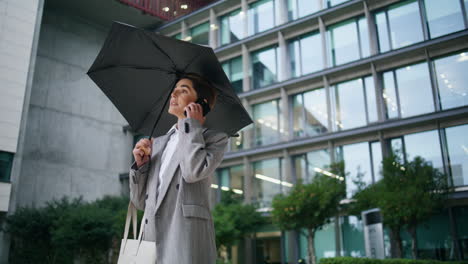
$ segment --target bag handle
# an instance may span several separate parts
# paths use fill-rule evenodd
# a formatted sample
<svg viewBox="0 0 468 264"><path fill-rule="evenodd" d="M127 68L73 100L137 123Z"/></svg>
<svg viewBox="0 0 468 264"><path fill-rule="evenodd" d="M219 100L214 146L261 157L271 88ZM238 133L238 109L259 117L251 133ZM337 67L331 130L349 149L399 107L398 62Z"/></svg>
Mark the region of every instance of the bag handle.
<svg viewBox="0 0 468 264"><path fill-rule="evenodd" d="M133 222L133 235L134 239L136 239L137 219L136 209L132 203L130 200L128 207L126 218L126 220L124 234L123 238L124 242L122 253L122 255L125 250L129 231L130 223Z"/></svg>

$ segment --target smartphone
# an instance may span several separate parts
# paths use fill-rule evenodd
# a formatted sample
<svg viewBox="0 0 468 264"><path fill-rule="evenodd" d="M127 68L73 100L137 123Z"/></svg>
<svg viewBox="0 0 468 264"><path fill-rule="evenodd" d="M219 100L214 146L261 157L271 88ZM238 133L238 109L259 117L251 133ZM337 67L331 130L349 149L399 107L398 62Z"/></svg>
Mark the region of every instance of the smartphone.
<svg viewBox="0 0 468 264"><path fill-rule="evenodd" d="M199 98L194 102L201 105L203 110L203 116L207 116L205 115L211 110L209 104L205 102L203 98ZM186 111L184 111L184 115L187 116Z"/></svg>

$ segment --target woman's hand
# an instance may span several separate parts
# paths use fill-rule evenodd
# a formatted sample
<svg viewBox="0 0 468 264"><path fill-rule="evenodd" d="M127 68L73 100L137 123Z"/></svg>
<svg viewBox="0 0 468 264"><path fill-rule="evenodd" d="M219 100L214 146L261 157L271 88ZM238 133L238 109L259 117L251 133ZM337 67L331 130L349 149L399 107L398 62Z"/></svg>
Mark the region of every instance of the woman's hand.
<svg viewBox="0 0 468 264"><path fill-rule="evenodd" d="M145 164L149 161L151 155L153 142L154 140L155 139L151 138L151 142L148 138L144 138L139 140L136 144L134 149L133 150L133 154L138 168Z"/></svg>
<svg viewBox="0 0 468 264"><path fill-rule="evenodd" d="M203 110L201 105L193 102L189 104L183 109L186 111L188 119L189 118L193 118L199 121L202 126L207 118L203 116Z"/></svg>

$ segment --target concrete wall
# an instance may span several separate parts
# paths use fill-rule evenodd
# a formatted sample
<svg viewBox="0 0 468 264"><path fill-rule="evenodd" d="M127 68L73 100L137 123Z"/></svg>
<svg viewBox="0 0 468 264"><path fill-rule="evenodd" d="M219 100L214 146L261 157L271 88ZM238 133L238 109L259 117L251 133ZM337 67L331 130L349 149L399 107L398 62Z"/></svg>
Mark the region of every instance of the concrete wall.
<svg viewBox="0 0 468 264"><path fill-rule="evenodd" d="M121 186L118 175L128 171L131 161L132 135L123 133L122 127L127 124L125 120L104 94L91 80L86 73L98 53L107 33L107 30L72 15L45 9L43 15L28 115L28 121L25 133L23 161L17 191L17 206L40 206L52 199L64 196L75 197L82 195L85 200L94 200L107 194L120 196Z"/></svg>

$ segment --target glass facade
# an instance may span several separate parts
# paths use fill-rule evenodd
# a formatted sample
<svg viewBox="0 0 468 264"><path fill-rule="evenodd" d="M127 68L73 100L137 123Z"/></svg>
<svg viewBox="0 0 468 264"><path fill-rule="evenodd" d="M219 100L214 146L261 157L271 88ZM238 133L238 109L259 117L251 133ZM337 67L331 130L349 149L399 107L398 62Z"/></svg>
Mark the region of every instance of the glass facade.
<svg viewBox="0 0 468 264"><path fill-rule="evenodd" d="M427 22L429 29L429 34L431 38L433 38L461 30L465 28L461 5L461 2L458 0L446 0L442 1L438 0L424 0L425 9L427 18Z"/></svg>
<svg viewBox="0 0 468 264"><path fill-rule="evenodd" d="M220 193L224 191L232 191L237 194L244 195L244 165L233 166L224 168L217 170L217 185L212 187L217 189Z"/></svg>
<svg viewBox="0 0 468 264"><path fill-rule="evenodd" d="M463 125L459 126L451 127L445 129L446 139L448 151L450 174L451 172L452 179L454 186L464 186L468 185L468 125Z"/></svg>
<svg viewBox="0 0 468 264"><path fill-rule="evenodd" d="M384 72L383 75L383 97L385 102L388 118L405 117L413 116L432 112L435 110L434 105L433 96L428 64L425 62L420 64L409 65L392 71Z"/></svg>
<svg viewBox="0 0 468 264"><path fill-rule="evenodd" d="M13 153L3 152L0 151L0 182L10 182L10 178L14 154Z"/></svg>
<svg viewBox="0 0 468 264"><path fill-rule="evenodd" d="M328 132L328 125L327 102L324 88L319 88L307 92L295 95L292 97L293 109L293 133L295 137L309 136L313 136Z"/></svg>
<svg viewBox="0 0 468 264"><path fill-rule="evenodd" d="M434 60L435 77L437 81L437 85L439 93L440 104L441 110L468 105L468 77L465 72L468 72L468 52L464 51L450 56L441 58Z"/></svg>
<svg viewBox="0 0 468 264"><path fill-rule="evenodd" d="M328 149L322 149L320 150L316 150L303 154L293 157L294 176L295 174L297 181L301 180L305 184L309 183L312 181L316 174L321 173L326 170L329 166L331 162L330 155Z"/></svg>
<svg viewBox="0 0 468 264"><path fill-rule="evenodd" d="M254 144L258 146L261 145L265 145L279 142L281 138L281 134L285 133L281 119L281 102L280 98L275 100L271 101L254 105L252 107L254 126Z"/></svg>
<svg viewBox="0 0 468 264"><path fill-rule="evenodd" d="M369 46L367 22L364 16L344 21L331 26L327 28L328 55L332 66L341 65L370 55ZM364 39L360 39L362 35Z"/></svg>
<svg viewBox="0 0 468 264"><path fill-rule="evenodd" d="M209 31L210 27L209 26L209 22L207 22L196 26L190 29L191 42L197 44L204 45L208 45L209 43Z"/></svg>
<svg viewBox="0 0 468 264"><path fill-rule="evenodd" d="M355 182L356 181L362 182L366 185L373 183L375 178L373 173L379 170L372 167L376 164L381 164L381 153L373 153L373 150L380 150L380 142L363 142L340 146L335 149L337 161L343 161L345 168L346 198L350 198L358 191L358 187Z"/></svg>
<svg viewBox="0 0 468 264"><path fill-rule="evenodd" d="M288 20L294 20L319 11L321 9L321 5L320 0L289 0L287 1L288 5Z"/></svg>
<svg viewBox="0 0 468 264"><path fill-rule="evenodd" d="M369 122L377 121L375 90L372 77L367 77L344 82L333 86L331 90L332 108L334 112L333 129L336 131L344 130L358 127L366 125Z"/></svg>
<svg viewBox="0 0 468 264"><path fill-rule="evenodd" d="M251 66L252 85L253 89L261 88L272 84L276 82L277 80L278 67L277 62L278 47L274 46L275 47L270 47L256 51L251 54L252 65Z"/></svg>
<svg viewBox="0 0 468 264"><path fill-rule="evenodd" d="M231 84L234 89L236 93L242 93L243 91L243 81L244 77L242 63L242 57L235 57L237 58L230 59L230 60L223 63L222 64L223 69L230 80Z"/></svg>
<svg viewBox="0 0 468 264"><path fill-rule="evenodd" d="M401 137L395 138L391 140L392 151L398 151L403 154L404 160L408 161L412 161L416 156L420 156L432 164L432 166L442 172L444 172L439 134L437 130L432 130L423 132L408 134Z"/></svg>
<svg viewBox="0 0 468 264"><path fill-rule="evenodd" d="M417 0L413 0L409 1L406 1L392 5L386 8L383 11L376 13L375 17L378 34L380 52L385 52L392 49L396 49L410 45L424 40L423 30L421 22L421 18L419 8L419 4Z"/></svg>
<svg viewBox="0 0 468 264"><path fill-rule="evenodd" d="M220 36L221 42L220 40L221 45L228 44L239 40L243 38L243 16L240 9L232 12L227 15L220 17Z"/></svg>
<svg viewBox="0 0 468 264"><path fill-rule="evenodd" d="M260 0L250 4L248 12L248 35L250 36L264 31L273 28L275 25L276 18L275 0Z"/></svg>
<svg viewBox="0 0 468 264"><path fill-rule="evenodd" d="M322 43L319 31L314 33L306 35L294 40L289 43L289 48L291 68L292 77L296 77L321 70L324 68L323 61Z"/></svg>
<svg viewBox="0 0 468 264"><path fill-rule="evenodd" d="M326 26L325 41L317 30L317 16L303 23L292 23L280 29L287 42L273 44L276 33L258 39L254 37L244 40L249 54L224 61L222 65L236 92L246 99L254 123L239 132L240 137L230 138L230 152L249 149L244 153L256 161L259 157L275 155L292 151L291 158L282 157L251 162L253 175L243 175L243 165L220 168L212 182L213 197L219 197L223 191L231 189L246 196L246 200L258 203L265 215L275 194L286 193L299 179L309 184L317 173L325 172L331 162L344 161L347 198L351 198L359 187L354 181L361 179L366 185L382 179L382 159L387 147L402 152L402 158L411 159L419 155L432 163L434 167L449 174L455 187L468 187L468 125L462 114L468 103L468 80L465 73L468 69L468 51L456 34L441 38L437 47L411 46L416 50L409 52L404 49L383 56L386 66L382 67L380 59L376 59L377 79L369 76L374 58L358 61L370 56L371 39L376 41L378 52L383 53L418 43L466 29L466 10L468 0L401 0L371 11L375 24L371 25L354 4L342 9L336 8L337 17L350 8L358 17L330 22L335 8L322 17ZM464 224L468 220L467 205L453 208L453 222L447 217L448 211L437 214L418 227L418 251L422 258L453 259L455 248L452 240L457 239L463 257L468 256L468 232ZM220 17L219 42L220 46L236 42L244 37L244 25L250 37L278 26L279 2L274 0L250 1L246 14L237 9ZM316 234L317 259L338 255L358 257L365 256L362 222L356 216L346 216L335 218L340 222L328 224ZM266 236L257 239L254 249L260 262L269 259L289 261L291 246L285 236L276 229L258 233ZM286 0L289 21L302 18L328 8L347 2L343 0ZM291 69L291 79L278 84L278 73L283 63ZM307 239L301 234L297 234L300 258L307 257ZM428 119L451 113L455 126L447 127L443 117L438 121ZM405 256L410 257L409 234L403 234ZM206 22L201 33L200 42L208 43L208 25ZM426 131L424 127L434 121L441 129ZM230 47L221 49L221 57L230 58ZM243 87L244 71L249 75L248 87ZM420 56L426 48L429 59L423 62ZM288 109L282 109L282 99L288 101ZM243 58L249 61L248 69L243 68ZM344 144L348 137L358 143ZM236 53L240 50L240 45L231 45ZM189 30L193 40L196 27ZM285 90L276 89L273 84L281 85ZM280 51L286 50L285 56L279 56ZM380 136L385 144L375 140ZM238 159L243 152L233 154ZM452 226L457 234L452 238ZM331 85L321 79L324 75ZM244 191L244 180L249 188ZM304 142L304 146L298 146L297 142ZM268 237L269 233L275 233L275 237ZM315 78L307 79L308 73ZM337 69L328 69L336 66L342 66ZM393 120L412 117L406 120Z"/></svg>
<svg viewBox="0 0 468 264"><path fill-rule="evenodd" d="M254 174L253 183L253 192L252 194L254 202L258 204L260 208L272 207L270 206L274 196L282 192L282 188L288 188L292 187L292 183L287 181L283 181L281 175L282 168L281 167L282 163L280 158L276 158L272 159L258 161L253 163Z"/></svg>

